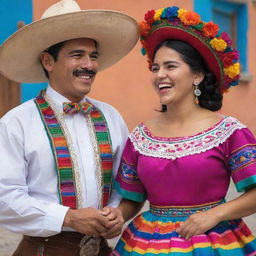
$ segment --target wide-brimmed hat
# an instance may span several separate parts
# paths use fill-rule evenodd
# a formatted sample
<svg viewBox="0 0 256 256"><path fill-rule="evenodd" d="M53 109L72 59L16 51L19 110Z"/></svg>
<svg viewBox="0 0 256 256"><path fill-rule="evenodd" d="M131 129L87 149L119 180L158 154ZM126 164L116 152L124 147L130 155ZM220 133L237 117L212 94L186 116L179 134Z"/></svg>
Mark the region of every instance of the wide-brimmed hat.
<svg viewBox="0 0 256 256"><path fill-rule="evenodd" d="M195 12L185 10L175 6L155 10L151 10L146 13L144 19L140 24L140 37L143 48L142 49L143 56L147 54L150 68L154 56L154 52L157 46L162 42L166 40L171 39L183 41L189 44L199 52L203 58L210 72L214 74L220 86L222 92L226 92L229 87L237 85L239 80L240 68L238 61L239 55L237 50L232 47L232 42L228 34L224 32L220 34L218 25L212 22L205 22L201 20L199 15Z"/></svg>
<svg viewBox="0 0 256 256"><path fill-rule="evenodd" d="M63 0L48 8L42 16L41 19L23 27L7 39L3 44L0 50L0 72L9 79L19 82L33 83L44 82L47 80L40 63L40 55L44 50L57 43L71 39L82 38L90 38L96 40L99 54L98 61L100 71L114 64L127 54L135 45L139 37L139 32L137 22L131 17L123 13L117 11L96 9L92 10L81 10L75 0Z"/></svg>

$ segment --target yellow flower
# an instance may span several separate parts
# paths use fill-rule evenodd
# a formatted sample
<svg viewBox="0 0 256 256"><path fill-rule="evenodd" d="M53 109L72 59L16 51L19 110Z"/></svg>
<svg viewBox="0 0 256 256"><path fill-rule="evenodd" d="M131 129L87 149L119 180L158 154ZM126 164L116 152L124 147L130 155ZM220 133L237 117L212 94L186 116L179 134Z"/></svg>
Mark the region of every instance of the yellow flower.
<svg viewBox="0 0 256 256"><path fill-rule="evenodd" d="M184 15L187 11L187 10L180 8L178 11L178 17L179 19L184 16Z"/></svg>
<svg viewBox="0 0 256 256"><path fill-rule="evenodd" d="M238 63L236 63L232 65L227 68L224 68L224 73L228 76L233 79L235 77L240 73L240 64Z"/></svg>
<svg viewBox="0 0 256 256"><path fill-rule="evenodd" d="M210 41L210 46L211 44L212 48L216 49L218 51L223 51L227 48L227 44L223 39L219 39L215 38Z"/></svg>
<svg viewBox="0 0 256 256"><path fill-rule="evenodd" d="M155 20L160 20L161 16L162 13L164 8L160 8L162 9L159 9L155 11L154 20L157 21Z"/></svg>

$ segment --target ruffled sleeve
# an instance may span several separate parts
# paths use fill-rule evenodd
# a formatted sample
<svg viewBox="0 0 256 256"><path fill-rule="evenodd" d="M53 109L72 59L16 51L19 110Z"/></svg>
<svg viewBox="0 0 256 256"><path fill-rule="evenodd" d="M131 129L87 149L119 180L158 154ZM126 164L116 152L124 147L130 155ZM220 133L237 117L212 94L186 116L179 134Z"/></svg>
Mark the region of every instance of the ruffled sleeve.
<svg viewBox="0 0 256 256"><path fill-rule="evenodd" d="M116 189L124 198L138 202L142 202L146 200L147 194L146 196L146 191L139 178L137 174L137 172L138 152L135 150L130 138L128 138L122 157L121 163L118 172L116 179L115 186Z"/></svg>
<svg viewBox="0 0 256 256"><path fill-rule="evenodd" d="M251 188L256 186L256 139L249 129L243 128L244 129L236 130L228 140L228 159L227 163L231 173L231 176L235 184L237 191L240 192L246 191Z"/></svg>

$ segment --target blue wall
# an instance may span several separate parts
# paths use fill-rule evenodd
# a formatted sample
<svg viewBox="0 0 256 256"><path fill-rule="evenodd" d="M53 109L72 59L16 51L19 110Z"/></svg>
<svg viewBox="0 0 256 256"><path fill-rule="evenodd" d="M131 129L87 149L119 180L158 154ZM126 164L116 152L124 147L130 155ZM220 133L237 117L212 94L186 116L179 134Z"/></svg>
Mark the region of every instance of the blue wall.
<svg viewBox="0 0 256 256"><path fill-rule="evenodd" d="M13 33L17 30L17 23L20 21L24 21L25 24L31 23L33 18L33 9L32 0L0 0L0 45ZM23 102L36 96L41 89L45 87L45 84L21 84L21 101Z"/></svg>
<svg viewBox="0 0 256 256"><path fill-rule="evenodd" d="M23 102L33 98L37 96L42 89L46 88L47 84L47 83L28 84L23 83L21 89L21 101Z"/></svg>
<svg viewBox="0 0 256 256"><path fill-rule="evenodd" d="M26 24L31 22L33 13L32 6L32 0L1 0L0 7L0 43L2 44L3 41L13 33L17 30L17 25L18 21L24 21L25 23Z"/></svg>
<svg viewBox="0 0 256 256"><path fill-rule="evenodd" d="M202 20L206 22L208 22L212 20L212 7L213 5L211 0L194 0L194 11L200 14Z"/></svg>

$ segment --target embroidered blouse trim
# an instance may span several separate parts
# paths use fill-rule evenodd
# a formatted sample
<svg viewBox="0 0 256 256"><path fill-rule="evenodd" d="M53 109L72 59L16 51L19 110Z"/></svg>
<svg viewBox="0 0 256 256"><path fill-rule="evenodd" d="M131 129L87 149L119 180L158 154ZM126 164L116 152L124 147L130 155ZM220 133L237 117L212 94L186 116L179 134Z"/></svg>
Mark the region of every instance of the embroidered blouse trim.
<svg viewBox="0 0 256 256"><path fill-rule="evenodd" d="M192 136L172 138L157 137L152 135L147 128L143 123L136 127L130 135L129 137L133 144L136 150L143 155L174 160L174 159L196 154L204 152L218 146L222 143L226 141L236 130L241 129L247 127L236 119L232 117L227 116L218 123L205 131Z"/></svg>

